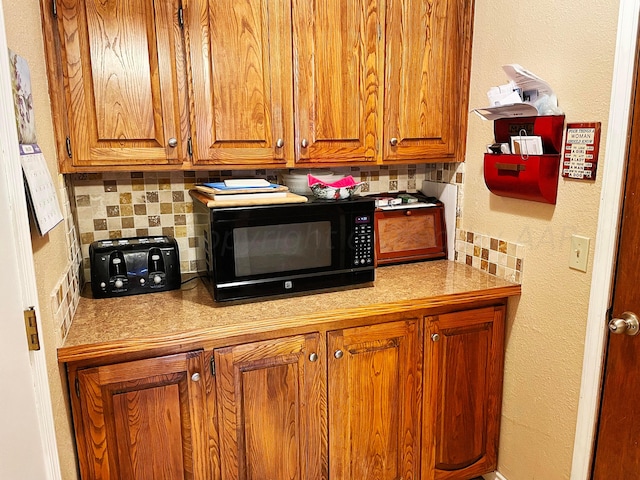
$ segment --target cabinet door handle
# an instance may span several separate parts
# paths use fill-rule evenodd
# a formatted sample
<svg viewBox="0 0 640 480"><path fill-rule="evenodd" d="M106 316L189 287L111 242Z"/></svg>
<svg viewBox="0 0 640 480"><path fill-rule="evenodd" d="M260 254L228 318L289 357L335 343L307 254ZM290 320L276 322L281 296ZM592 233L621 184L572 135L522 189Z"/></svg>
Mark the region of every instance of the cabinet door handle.
<svg viewBox="0 0 640 480"><path fill-rule="evenodd" d="M312 362L316 362L318 360L318 356L317 353L314 352L309 355L309 360Z"/></svg>
<svg viewBox="0 0 640 480"><path fill-rule="evenodd" d="M174 137L170 137L168 141L168 145L173 148L174 148L177 146L178 142L176 138Z"/></svg>
<svg viewBox="0 0 640 480"><path fill-rule="evenodd" d="M302 139L301 144L302 148L307 148L309 144L307 139Z"/></svg>
<svg viewBox="0 0 640 480"><path fill-rule="evenodd" d="M338 359L342 358L343 355L343 351L339 349L334 352L334 356L337 360Z"/></svg>
<svg viewBox="0 0 640 480"><path fill-rule="evenodd" d="M406 216L410 216L412 215L412 211L410 210L406 210L405 213Z"/></svg>
<svg viewBox="0 0 640 480"><path fill-rule="evenodd" d="M191 379L192 381L197 382L199 381L201 377L200 373L196 372L192 374Z"/></svg>
<svg viewBox="0 0 640 480"><path fill-rule="evenodd" d="M276 142L276 147L278 148L282 148L284 145L284 140L282 138L278 138Z"/></svg>
<svg viewBox="0 0 640 480"><path fill-rule="evenodd" d="M433 342L438 342L440 339L440 335L437 333L435 333L431 335L431 338Z"/></svg>
<svg viewBox="0 0 640 480"><path fill-rule="evenodd" d="M398 139L396 137L392 137L390 140L390 145L394 147L397 146L398 143Z"/></svg>

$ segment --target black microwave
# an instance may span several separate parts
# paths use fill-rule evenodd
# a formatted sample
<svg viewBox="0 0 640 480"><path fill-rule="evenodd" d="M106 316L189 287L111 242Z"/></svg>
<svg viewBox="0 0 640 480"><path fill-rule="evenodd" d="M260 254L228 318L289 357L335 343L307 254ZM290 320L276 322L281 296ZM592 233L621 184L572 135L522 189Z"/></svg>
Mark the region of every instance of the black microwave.
<svg viewBox="0 0 640 480"><path fill-rule="evenodd" d="M210 208L195 199L196 228L204 235L199 240L200 259L211 282L214 301L229 301L357 285L373 282L375 273L374 250L374 220L375 200L363 197L356 197L346 200L329 200L309 199L308 203L263 205L217 208Z"/></svg>

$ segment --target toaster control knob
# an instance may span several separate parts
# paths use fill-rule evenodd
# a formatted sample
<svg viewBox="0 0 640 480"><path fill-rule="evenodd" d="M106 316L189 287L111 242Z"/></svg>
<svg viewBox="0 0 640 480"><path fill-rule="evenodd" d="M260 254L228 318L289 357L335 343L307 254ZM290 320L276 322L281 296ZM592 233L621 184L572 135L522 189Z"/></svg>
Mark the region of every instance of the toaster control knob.
<svg viewBox="0 0 640 480"><path fill-rule="evenodd" d="M156 254L155 254L151 256L151 259L154 261L158 261L160 259L160 255Z"/></svg>
<svg viewBox="0 0 640 480"><path fill-rule="evenodd" d="M154 283L156 284L160 284L162 281L162 279L160 275L155 275L153 278Z"/></svg>
<svg viewBox="0 0 640 480"><path fill-rule="evenodd" d="M105 282L101 282L100 285L101 288L104 289L106 288L106 284Z"/></svg>
<svg viewBox="0 0 640 480"><path fill-rule="evenodd" d="M121 289L123 285L123 281L121 279L117 279L114 284L116 288Z"/></svg>
<svg viewBox="0 0 640 480"><path fill-rule="evenodd" d="M139 280L140 285L144 285L146 282L144 278L140 278L140 282Z"/></svg>

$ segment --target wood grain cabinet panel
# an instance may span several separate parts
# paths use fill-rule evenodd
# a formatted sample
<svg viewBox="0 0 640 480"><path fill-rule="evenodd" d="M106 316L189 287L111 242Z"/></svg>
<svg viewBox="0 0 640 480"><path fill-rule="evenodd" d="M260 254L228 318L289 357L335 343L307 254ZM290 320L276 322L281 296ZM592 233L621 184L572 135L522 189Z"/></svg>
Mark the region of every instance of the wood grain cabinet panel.
<svg viewBox="0 0 640 480"><path fill-rule="evenodd" d="M77 395L72 397L79 461L82 478L89 479L137 480L161 478L203 480L211 479L208 449L206 394L202 351L77 370L70 373L70 383L76 386Z"/></svg>
<svg viewBox="0 0 640 480"><path fill-rule="evenodd" d="M326 480L326 402L324 349L319 334L315 333L223 348L215 350L219 428L222 478L244 480L280 479L301 480Z"/></svg>
<svg viewBox="0 0 640 480"><path fill-rule="evenodd" d="M467 114L473 7L473 0L441 0L435 1L413 0L388 0L386 8L386 35L385 80L382 157L383 163L425 161L440 162L463 161Z"/></svg>
<svg viewBox="0 0 640 480"><path fill-rule="evenodd" d="M492 471L496 468L501 405L504 338L504 306L464 311L427 318L427 333L425 343L425 356L426 362L425 383L429 386L425 396L423 424L423 478L436 479L466 479Z"/></svg>
<svg viewBox="0 0 640 480"><path fill-rule="evenodd" d="M192 116L192 134L194 149L193 164L202 164L265 167L282 167L293 154L293 137L291 79L291 1L267 0L192 0L185 4L185 41L188 54Z"/></svg>
<svg viewBox="0 0 640 480"><path fill-rule="evenodd" d="M382 58L382 47L378 37L381 19L378 0L295 0L293 4L293 31L295 122L295 147L297 164L311 165L315 163L366 162L375 162L379 128L378 119L381 112L379 98L381 81L380 62Z"/></svg>
<svg viewBox="0 0 640 480"><path fill-rule="evenodd" d="M69 164L73 167L102 166L181 165L186 156L186 132L188 125L184 67L181 32L177 24L178 0L144 0L133 2L113 0L63 0L58 2L57 29L60 36L61 60L71 158L61 163L63 171L69 171ZM58 80L50 74L52 85ZM67 152L58 152L65 158ZM57 72L52 64L53 76Z"/></svg>
<svg viewBox="0 0 640 480"><path fill-rule="evenodd" d="M404 479L419 480L420 436L419 425L422 357L421 352L421 329L419 319L407 320L329 332L328 337L329 440L330 478L336 480L368 479L373 480Z"/></svg>

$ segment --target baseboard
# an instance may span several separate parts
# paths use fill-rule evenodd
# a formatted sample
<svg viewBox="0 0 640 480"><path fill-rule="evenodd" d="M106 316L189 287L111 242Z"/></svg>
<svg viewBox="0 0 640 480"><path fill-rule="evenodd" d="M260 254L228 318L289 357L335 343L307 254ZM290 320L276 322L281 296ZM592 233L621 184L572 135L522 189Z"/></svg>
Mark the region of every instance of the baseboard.
<svg viewBox="0 0 640 480"><path fill-rule="evenodd" d="M482 477L486 480L507 480L506 477L505 477L498 472L492 472L494 473L486 474Z"/></svg>

